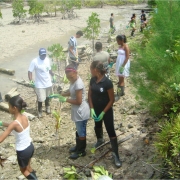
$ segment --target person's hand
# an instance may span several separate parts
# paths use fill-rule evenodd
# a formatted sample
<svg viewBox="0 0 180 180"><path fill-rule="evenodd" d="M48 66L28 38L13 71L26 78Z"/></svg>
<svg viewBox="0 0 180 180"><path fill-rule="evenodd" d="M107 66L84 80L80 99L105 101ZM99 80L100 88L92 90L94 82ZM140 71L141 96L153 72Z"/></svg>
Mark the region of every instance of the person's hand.
<svg viewBox="0 0 180 180"><path fill-rule="evenodd" d="M66 102L67 98L63 96L60 95L59 100L61 102Z"/></svg>
<svg viewBox="0 0 180 180"><path fill-rule="evenodd" d="M102 120L105 113L103 110L98 117L94 119L96 122L101 121Z"/></svg>
<svg viewBox="0 0 180 180"><path fill-rule="evenodd" d="M91 117L92 119L96 119L97 118L96 114L93 107L92 109L91 107Z"/></svg>
<svg viewBox="0 0 180 180"><path fill-rule="evenodd" d="M53 83L56 83L56 77L57 76L53 75L52 80Z"/></svg>
<svg viewBox="0 0 180 180"><path fill-rule="evenodd" d="M122 65L119 69L119 73L122 74L124 71L124 67Z"/></svg>
<svg viewBox="0 0 180 180"><path fill-rule="evenodd" d="M59 94L53 94L49 96L50 99L54 98L58 98L59 99L61 95Z"/></svg>
<svg viewBox="0 0 180 180"><path fill-rule="evenodd" d="M35 88L35 85L32 79L30 82L30 86L33 88Z"/></svg>

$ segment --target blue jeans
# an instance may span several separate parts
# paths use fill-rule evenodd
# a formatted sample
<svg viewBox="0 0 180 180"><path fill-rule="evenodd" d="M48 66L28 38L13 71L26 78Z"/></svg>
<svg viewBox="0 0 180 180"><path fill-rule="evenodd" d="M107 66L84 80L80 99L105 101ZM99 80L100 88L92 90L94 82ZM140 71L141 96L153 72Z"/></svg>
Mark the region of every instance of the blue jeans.
<svg viewBox="0 0 180 180"><path fill-rule="evenodd" d="M89 120L82 120L84 121L79 121L75 122L77 132L80 138L81 137L86 137L86 131L87 121Z"/></svg>

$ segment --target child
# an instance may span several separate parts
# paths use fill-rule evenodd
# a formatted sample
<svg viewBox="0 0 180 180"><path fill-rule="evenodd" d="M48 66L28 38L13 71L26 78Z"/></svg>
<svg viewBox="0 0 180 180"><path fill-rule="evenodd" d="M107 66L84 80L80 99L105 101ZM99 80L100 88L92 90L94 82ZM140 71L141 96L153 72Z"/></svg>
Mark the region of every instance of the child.
<svg viewBox="0 0 180 180"><path fill-rule="evenodd" d="M132 28L131 36L134 36L134 33L136 29L135 27L136 25L136 16L137 15L133 14L129 23L131 28Z"/></svg>
<svg viewBox="0 0 180 180"><path fill-rule="evenodd" d="M0 143L4 141L8 135L12 132L15 136L16 142L16 146L17 158L20 169L20 170L24 176L28 179L38 180L34 170L31 168L30 163L32 157L34 152L34 147L31 141L30 134L30 125L28 120L26 116L22 114L21 115L21 111L25 106L26 108L26 104L20 96L19 95L11 98L10 97L9 104L9 112L14 116L14 120L10 123L11 124L0 121L0 126L4 126L8 128L0 135Z"/></svg>
<svg viewBox="0 0 180 180"><path fill-rule="evenodd" d="M119 96L123 96L125 94L124 91L124 77L128 77L129 75L130 62L129 59L129 48L127 44L125 43L127 42L126 37L125 35L118 35L116 38L118 45L120 45L119 49L118 50L118 54L116 62L116 67L115 72L119 79L118 86L118 92L117 90L118 94L116 95L118 95L115 100L117 101L119 98Z"/></svg>
<svg viewBox="0 0 180 180"><path fill-rule="evenodd" d="M86 93L83 81L82 80L78 75L76 68L73 64L69 65L65 68L66 77L70 82L70 87L67 93L61 93L61 95L51 95L50 98L59 98L60 103L61 102L67 102L71 104L71 117L73 122L74 120L76 127L76 146L71 148L70 148L69 152L73 154L68 158L75 159L86 155L86 150L85 152L86 146L86 130L87 122L90 116L90 109L88 104L86 101ZM69 96L72 98L67 98L63 96Z"/></svg>
<svg viewBox="0 0 180 180"><path fill-rule="evenodd" d="M111 143L113 154L115 165L120 168L122 164L120 160L119 161L118 146L116 132L115 133L114 125L113 108L112 108L114 101L114 94L113 85L111 81L105 76L106 70L103 65L100 61L93 61L90 67L92 77L90 81L90 85L88 93L88 97L89 103L91 110L91 117L94 119L95 123L95 128L94 126L96 136L97 138L97 142L95 145L96 148L100 146L100 145L104 143L103 137L103 133L102 124L104 122Z"/></svg>

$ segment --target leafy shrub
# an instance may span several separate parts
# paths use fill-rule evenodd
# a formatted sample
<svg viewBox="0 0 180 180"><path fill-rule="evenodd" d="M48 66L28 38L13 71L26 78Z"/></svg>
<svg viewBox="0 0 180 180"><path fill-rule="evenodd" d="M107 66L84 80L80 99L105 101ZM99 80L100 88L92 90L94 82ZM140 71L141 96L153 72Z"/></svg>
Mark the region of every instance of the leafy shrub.
<svg viewBox="0 0 180 180"><path fill-rule="evenodd" d="M0 17L2 20L2 13L0 8Z"/></svg>
<svg viewBox="0 0 180 180"><path fill-rule="evenodd" d="M180 114L176 119L170 122L165 122L161 128L161 132L157 134L157 137L155 145L157 149L159 154L162 156L165 161L165 162L169 167L169 172L172 177L180 178Z"/></svg>

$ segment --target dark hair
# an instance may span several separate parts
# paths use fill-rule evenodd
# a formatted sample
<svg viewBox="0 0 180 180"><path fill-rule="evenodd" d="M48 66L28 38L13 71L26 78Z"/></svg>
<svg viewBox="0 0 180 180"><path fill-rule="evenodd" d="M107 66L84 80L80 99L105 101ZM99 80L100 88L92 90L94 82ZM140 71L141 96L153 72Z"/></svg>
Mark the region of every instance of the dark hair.
<svg viewBox="0 0 180 180"><path fill-rule="evenodd" d="M99 71L103 76L106 72L106 69L102 62L98 61L93 61L91 64L91 66L94 70L95 68L99 70Z"/></svg>
<svg viewBox="0 0 180 180"><path fill-rule="evenodd" d="M133 18L137 16L135 15L137 14L133 13L131 18Z"/></svg>
<svg viewBox="0 0 180 180"><path fill-rule="evenodd" d="M83 32L81 31L77 31L76 35L78 35L83 36Z"/></svg>
<svg viewBox="0 0 180 180"><path fill-rule="evenodd" d="M100 42L96 42L95 47L96 50L101 50L102 48L102 43Z"/></svg>
<svg viewBox="0 0 180 180"><path fill-rule="evenodd" d="M113 13L111 13L111 16L113 16Z"/></svg>
<svg viewBox="0 0 180 180"><path fill-rule="evenodd" d="M116 38L116 40L119 40L124 42L125 44L127 41L127 39L125 35L118 35Z"/></svg>
<svg viewBox="0 0 180 180"><path fill-rule="evenodd" d="M22 98L18 95L16 96L15 96L9 99L9 104L14 107L16 107L19 111L20 112L23 108L27 107L26 101L25 103Z"/></svg>
<svg viewBox="0 0 180 180"><path fill-rule="evenodd" d="M143 13L144 13L144 10L140 11Z"/></svg>
<svg viewBox="0 0 180 180"><path fill-rule="evenodd" d="M68 64L70 65L66 66L65 71L66 72L77 72L77 69L74 64Z"/></svg>

